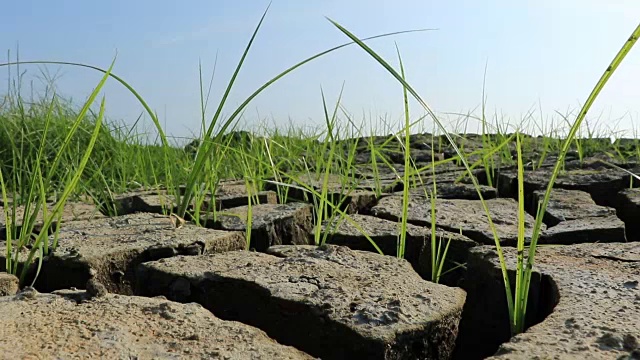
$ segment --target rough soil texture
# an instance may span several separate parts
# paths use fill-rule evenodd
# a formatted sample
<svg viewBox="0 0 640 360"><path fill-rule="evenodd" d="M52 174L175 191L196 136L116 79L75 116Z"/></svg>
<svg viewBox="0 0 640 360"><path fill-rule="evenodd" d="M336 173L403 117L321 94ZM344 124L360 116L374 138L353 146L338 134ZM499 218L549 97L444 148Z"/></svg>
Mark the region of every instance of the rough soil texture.
<svg viewBox="0 0 640 360"><path fill-rule="evenodd" d="M376 189L379 188L383 192L388 192L393 191L399 187L399 185L396 179L372 178L362 175L354 185L347 181L341 176L330 174L326 188L326 198L332 206L326 205L327 214L331 216L336 213L333 208L333 206L348 214L363 213L368 213L371 207L377 202ZM295 187L289 187L281 186L271 183L266 183L265 186L269 190L277 192L280 196L278 201L281 203L301 202L312 203L319 200L307 189L311 188L319 194L322 193L324 177L318 178L304 173L298 181L290 180Z"/></svg>
<svg viewBox="0 0 640 360"><path fill-rule="evenodd" d="M399 226L397 222L365 215L351 215L351 221L344 220L340 223L337 219L330 223L325 221L322 227L322 234L327 236L327 243L330 244L346 246L355 250L378 252L369 240L370 238L385 255L397 256L397 247ZM436 242L442 241L442 250L450 240L450 242L442 272L447 274L441 278L441 283L449 285L464 277L464 267L457 267L457 263L465 263L470 248L479 245L476 242L458 233L449 232L436 228ZM431 279L431 228L407 224L405 251L405 257L423 278ZM368 235L369 239L363 235L363 231Z"/></svg>
<svg viewBox="0 0 640 360"><path fill-rule="evenodd" d="M617 212L619 217L625 222L627 239L631 241L640 241L640 217L640 189L634 189L626 189L618 193L618 205Z"/></svg>
<svg viewBox="0 0 640 360"><path fill-rule="evenodd" d="M177 208L175 197L171 195L164 189L157 189L155 190L141 190L118 195L114 199L110 206L115 209L117 215L131 214L137 212L145 212L162 214L170 212L175 212ZM201 211L209 211L214 209L213 204L215 200L215 210L227 209L240 206L244 206L248 204L248 192L244 181L239 181L230 180L220 182L217 191L216 196L212 197L210 192L205 193L201 203ZM258 191L252 190L253 202L257 201L262 204L273 204L277 203L277 194L272 191ZM195 207L195 199L188 208L192 211ZM180 191L184 193L185 189L181 187Z"/></svg>
<svg viewBox="0 0 640 360"><path fill-rule="evenodd" d="M19 279L15 276L11 274L0 272L0 296L8 296L15 295L19 290Z"/></svg>
<svg viewBox="0 0 640 360"><path fill-rule="evenodd" d="M531 286L527 322L530 331L510 340L503 280L495 264L494 238L478 194L445 137L417 134L408 139L422 182L413 176L409 184L403 184L404 162L401 143L392 135L361 139L354 154L354 178L330 174L327 187L327 199L352 217L333 230L327 221L319 225L309 192L266 182L266 191L248 190L244 179L220 181L215 196L203 191L202 228L173 217L161 214L175 209L175 200L166 189L144 189L115 196L114 201L98 207L87 203L68 203L60 226L60 247L45 259L35 288L44 292L73 287L87 290L88 297L98 300L76 305L82 326L85 306L98 312L104 299L139 300L110 294L165 294L175 300L199 302L225 320L239 320L261 328L279 341L324 358L441 358L472 359L495 355L506 358L640 358L638 326L638 249L625 241L640 241L640 190L627 173L598 162L601 158L639 174L640 166L634 163L617 163L602 152L578 162L578 152L572 150L556 183L544 220L540 244L555 246L539 248ZM479 188L510 262L517 236L516 172L513 163L501 163L516 152L512 143L491 158L497 172L490 175L481 166L472 171L481 184L495 184ZM216 355L199 353L198 338L180 338L154 345L151 333L137 342L114 331L95 334L72 322L67 333L54 320L47 337L38 333L41 349L55 349L65 337L88 336L87 348L108 342L106 358L144 349L186 349L203 358L243 358L240 354L225 353L222 344ZM550 178L556 155L549 154L536 170L530 170L533 163L538 164L543 148L541 139L525 152L526 240L531 237L536 205ZM437 240L452 240L443 271L454 270L440 279L444 286L424 281L431 278L431 203L424 193L432 190L434 172L437 185L436 212ZM405 261L396 259L403 186L409 186L410 200ZM322 191L324 178L316 175L312 157L305 158L311 172L271 179ZM451 136L466 155L486 147L482 135ZM251 248L257 252L238 251L247 245L248 194L260 200L252 205ZM17 292L17 278L0 273L0 295ZM316 224L327 236L329 246L318 249L311 245ZM85 295L42 296L52 304L74 302ZM381 146L377 169L372 166L369 140ZM358 228L365 231L387 256L379 255ZM452 159L431 169L432 146L437 160ZM3 237L4 212L0 210L0 247L4 247ZM624 142L624 151L635 152L636 139ZM244 350L244 335L231 335ZM122 319L129 318L128 311L114 306ZM223 327L206 336L225 336ZM27 290L19 298L40 297ZM5 267L4 251L0 256L0 272ZM107 218L113 209L122 216ZM475 153L469 161L479 160L482 154ZM215 221L208 209L217 208ZM27 249L22 249L19 258L24 261ZM610 139L602 139L602 146L610 146ZM155 357L143 352L136 358ZM135 306L130 318L139 316ZM179 358L159 354L155 358ZM512 284L516 272L509 271ZM18 321L31 322L27 316Z"/></svg>
<svg viewBox="0 0 640 360"><path fill-rule="evenodd" d="M480 200L477 190L473 184L446 182L440 182L437 179L436 186L436 197L443 199L457 199ZM433 191L433 183L426 183L425 185L418 188L413 188L409 191L411 195L418 196L425 196L425 189L428 196L430 196ZM480 185L480 191L482 198L486 200L496 198L497 196L497 191L495 188L484 185ZM400 196L402 195L402 191L399 191L392 194Z"/></svg>
<svg viewBox="0 0 640 360"><path fill-rule="evenodd" d="M82 289L92 274L112 293L130 294L134 267L140 263L178 255L196 255L217 252L244 249L244 238L241 233L207 229L187 223L176 229L169 217L157 214L137 213L110 218L88 221L79 221L64 223L60 228L58 248L43 261L42 269L34 286L41 291L51 291L73 287ZM0 266L4 264L4 257L2 257Z"/></svg>
<svg viewBox="0 0 640 360"><path fill-rule="evenodd" d="M496 244L484 209L480 200L460 200L436 199L436 225L445 230L453 232L459 232L480 244ZM512 199L499 198L486 201L488 207L501 244L506 245L514 245L517 241L517 203ZM430 200L425 197L412 196L409 201L408 214L408 221L413 224L421 226L430 226L431 218L431 207ZM372 214L378 217L395 221L400 221L402 214L402 196L389 196L381 199L372 210ZM525 224L525 239L531 239L534 222L534 218L526 213ZM543 229L547 227L543 225Z"/></svg>
<svg viewBox="0 0 640 360"><path fill-rule="evenodd" d="M540 304L549 307L541 312L551 312L546 319L517 336L500 346L493 359L637 359L640 353L640 243L614 243L610 244L583 244L560 247L540 248L536 257L536 273L542 277L539 282ZM505 300L491 303L494 298L504 297L504 291L493 293L499 286L501 279L498 259L494 249L484 246L472 249L469 271L477 274L476 283L468 288L470 299L479 300L465 305L465 316L470 312L476 312L477 327L509 334L504 317L497 316L486 309L503 306L501 310L506 314ZM488 349L482 332L469 336L462 336L465 326L461 324L461 336L469 342L459 349ZM506 249L509 269L515 269L515 249Z"/></svg>
<svg viewBox="0 0 640 360"><path fill-rule="evenodd" d="M260 204L251 206L251 226L250 247L258 251L265 251L269 246L287 244L306 245L311 243L310 233L312 229L312 205L299 202L284 204ZM210 215L203 221L204 225L209 228L246 233L249 207L243 206L230 209L217 213L215 222Z"/></svg>
<svg viewBox="0 0 640 360"><path fill-rule="evenodd" d="M562 244L593 243L597 242L601 243L618 242L622 242L626 241L625 232L625 224L617 216L613 215L614 216L586 218L564 221L555 226L546 229L541 235L539 243L544 244Z"/></svg>
<svg viewBox="0 0 640 360"><path fill-rule="evenodd" d="M262 331L237 322L220 320L196 303L180 304L157 298L149 298L108 294L100 297L92 297L83 291L59 291L51 294L23 293L13 296L0 297L0 316L2 323L0 330L0 352L3 358L12 359L178 359L312 359L312 357L291 347L282 345L271 339Z"/></svg>
<svg viewBox="0 0 640 360"><path fill-rule="evenodd" d="M616 209L611 207L597 205L588 192L577 190L553 189L551 193L545 214L542 220L550 227L555 226L561 222L566 221L588 218L607 217L607 216L616 215ZM527 210L531 213L535 213L537 206L543 199L545 191L538 190L533 193L535 201L534 205Z"/></svg>
<svg viewBox="0 0 640 360"><path fill-rule="evenodd" d="M68 201L64 206L61 218L61 222L80 220L100 219L105 217L95 205L82 202L74 202ZM25 214L25 206L16 206L16 214L13 222L19 232L22 225ZM6 220L4 209L0 206L0 239L6 240ZM36 233L41 230L44 222L44 213L42 209L38 213L36 219L34 229ZM54 204L48 204L47 208L49 217L55 206ZM56 220L52 225L53 228L58 225ZM10 217L13 209L9 206ZM31 211L32 212L36 209L33 207Z"/></svg>
<svg viewBox="0 0 640 360"><path fill-rule="evenodd" d="M599 242L626 242L625 224L616 214L616 209L610 207L597 205L589 193L577 190L554 189L551 194L543 221L547 224L548 228L541 234L540 243L561 244L569 244ZM544 191L534 191L533 196L535 206L530 209L533 214L538 204L542 202Z"/></svg>
<svg viewBox="0 0 640 360"><path fill-rule="evenodd" d="M413 270L407 261L363 251L328 245L322 248L311 246L275 246L269 249L269 254L241 251L192 257L177 257L143 264L138 267L138 290L143 295L163 295L181 302L198 302L222 319L235 320L261 328L280 343L291 345L315 356L328 359L364 358L369 359L398 359L402 358L445 359L451 354L457 333L461 310L465 300L465 291L424 281Z"/></svg>
<svg viewBox="0 0 640 360"><path fill-rule="evenodd" d="M597 205L616 207L616 196L619 191L629 187L631 176L627 173L618 169L612 168L596 160L586 160L581 164L577 161L570 161L565 164L566 171L560 172L553 187L571 190L580 190L589 193ZM534 190L545 190L547 186L553 170L552 168L541 168L534 171L525 172L525 178L524 183L525 193L530 195ZM517 185L516 172L512 170L499 172L499 184L498 189L500 196L517 198ZM631 172L638 173L640 169L636 168Z"/></svg>

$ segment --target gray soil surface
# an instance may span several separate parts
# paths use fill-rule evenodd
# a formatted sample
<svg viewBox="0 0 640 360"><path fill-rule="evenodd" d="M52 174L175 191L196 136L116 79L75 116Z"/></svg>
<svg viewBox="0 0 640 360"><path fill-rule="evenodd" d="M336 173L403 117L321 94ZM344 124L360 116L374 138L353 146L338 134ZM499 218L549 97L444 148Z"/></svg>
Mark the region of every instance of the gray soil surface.
<svg viewBox="0 0 640 360"><path fill-rule="evenodd" d="M328 245L320 249L314 246L277 246L270 248L269 254L240 251L192 257L177 257L143 264L138 267L138 287L142 295L163 295L182 302L199 302L220 318L239 321L261 328L280 343L292 345L310 354L324 358L355 358L388 359L410 358L441 359L447 358L453 350L465 294L461 289L451 288L422 280L407 261L363 251Z"/></svg>
<svg viewBox="0 0 640 360"><path fill-rule="evenodd" d="M462 231L462 234L477 242L484 244L495 244L494 238L484 209L480 200L464 200L436 199L436 222L437 226L448 231L455 232ZM506 245L514 245L517 240L517 202L512 199L499 198L497 199L486 200L493 222L501 244ZM430 226L431 216L431 207L430 200L425 197L412 196L409 203L408 216L408 221L413 224L423 226ZM381 218L397 221L402 217L402 196L389 196L382 198L372 210L372 214ZM525 239L530 239L533 229L534 219L531 215L525 214ZM543 229L547 227L543 225Z"/></svg>
<svg viewBox="0 0 640 360"><path fill-rule="evenodd" d="M126 193L116 196L110 206L115 209L117 215L131 214L137 212L149 212L162 214L177 210L177 204L174 196L164 189L156 189L154 190L143 190ZM215 200L215 210L225 209L247 205L248 203L248 192L244 181L229 180L220 182L215 198L212 197L210 192L205 192L204 197L198 200L201 211L209 211L214 209L213 204ZM252 190L253 203L257 201L262 204L273 204L277 203L277 194L272 191L258 191ZM195 208L196 200L191 202L190 211ZM180 189L182 193L185 189Z"/></svg>
<svg viewBox="0 0 640 360"><path fill-rule="evenodd" d="M0 272L0 296L6 296L15 295L19 290L19 280L16 276L6 273Z"/></svg>
<svg viewBox="0 0 640 360"><path fill-rule="evenodd" d="M115 295L111 294L92 298L83 291L61 291L51 294L41 294L27 292L14 296L0 297L0 317L2 321L0 328L0 352L5 359L171 359L311 359L312 357L291 347L282 345L271 339L262 331L237 322L220 320L197 304L179 304L162 299Z"/></svg>
<svg viewBox="0 0 640 360"><path fill-rule="evenodd" d="M16 357L73 357L64 351L78 351L78 358L120 358L310 358L283 343L322 358L435 359L478 359L493 356L506 359L640 359L640 244L640 190L629 174L598 161L603 158L637 174L640 168L636 163L618 163L603 153L578 161L578 151L571 151L557 180L545 216L530 291L526 333L510 338L502 273L498 269L493 232L477 192L458 160L441 162L457 155L441 136L432 146L430 134L418 134L409 139L422 182L413 176L409 184L403 184L404 162L401 145L395 137L382 152L375 172L365 140L360 142L355 153L354 177L330 174L327 186L327 200L351 216L351 221L326 220L319 225L313 196L296 185L322 192L324 172L318 176L311 158L306 158L310 172L276 178L295 187L282 187L270 181L248 191L244 179L220 181L214 197L204 190L200 226L194 225L192 201L184 220L163 213L176 210L175 200L166 189L143 189L119 195L99 208L88 202L68 202L59 225L59 247L44 259L35 290L59 292L43 296L28 288L15 298L7 297L18 291L17 277L0 272L0 319L10 319L1 327L0 352ZM489 175L481 165L472 171L482 184L494 183L480 187L509 263L512 285L518 214L516 172L508 157L516 154L510 143L504 153L492 155L496 173ZM555 155L549 154L535 171L530 166L538 163L543 150L542 140L527 150L525 180L525 240L531 238L537 204L550 179ZM437 147L436 238L451 243L443 271L454 270L440 279L441 285L424 280L431 279L431 201L424 194L432 192L431 146ZM410 193L405 260L396 258L404 185ZM467 139L451 134L466 154L484 148L481 135L468 135ZM252 205L250 251L241 251L247 246L248 194L260 200ZM327 246L311 246L316 224L327 237ZM0 210L0 248L6 245L5 214ZM385 255L379 255L361 231L367 233ZM36 268L32 265L22 286L30 284ZM5 270L5 251L0 254L0 271ZM132 295L165 296L171 299L140 298ZM21 224L24 211L19 207L16 222ZM388 137L374 137L373 141L381 145ZM29 246L18 253L24 262ZM35 336L18 337L25 329ZM110 207L121 216L108 217ZM246 325L216 319L238 320ZM329 208L328 216L339 215Z"/></svg>
<svg viewBox="0 0 640 360"><path fill-rule="evenodd" d="M618 207L617 212L618 216L625 222L627 239L631 241L640 241L640 221L637 220L640 219L640 189L633 188L635 189L626 189L618 193L617 200Z"/></svg>
<svg viewBox="0 0 640 360"><path fill-rule="evenodd" d="M332 222L323 222L322 233L327 235L327 244L347 246L352 249L378 252L369 240L370 238L385 255L396 256L397 252L398 232L399 226L397 222L365 215L351 215L351 221L344 220L340 223L337 219ZM470 248L479 244L463 235L438 229L436 229L436 243L442 242L442 250L450 240L450 242L442 272L447 274L441 279L442 283L448 284L464 276L464 268L456 265L460 263L465 263ZM431 228L407 224L405 251L405 257L419 274L427 279L431 279ZM369 239L363 235L363 232L367 234Z"/></svg>
<svg viewBox="0 0 640 360"><path fill-rule="evenodd" d="M477 190L473 184L448 182L439 182L439 179L436 183L436 197L443 199L457 199L478 200L480 199ZM431 196L433 189L433 183L427 183L423 186L410 189L410 194L416 196L425 196L425 191L428 196ZM482 198L486 200L496 198L497 196L497 191L495 188L484 185L480 185L480 191ZM402 196L402 191L396 192L392 194Z"/></svg>
<svg viewBox="0 0 640 360"><path fill-rule="evenodd" d="M100 219L105 217L94 204L79 202L69 202L64 205L60 222L82 220ZM16 206L15 218L13 220L14 225L19 227L22 225L25 214L25 206ZM4 209L0 207L0 239L6 239L6 224L7 220L5 214ZM41 208L36 217L35 226L34 230L39 231L42 227L44 220L44 212ZM55 206L49 203L47 207L48 216L51 216L51 212ZM10 217L13 210L10 205L7 210L10 212ZM29 213L30 216L36 208L34 206ZM57 221L54 221L53 226L56 226Z"/></svg>
<svg viewBox="0 0 640 360"><path fill-rule="evenodd" d="M640 243L615 243L611 244L582 244L562 247L540 248L536 257L536 271L543 276L539 284L543 302L554 305L551 314L539 323L501 345L494 359L636 359L640 354ZM481 283L473 291L483 291L478 294L469 293L469 297L482 296L487 300L495 296L504 297L504 293L492 294L486 290L494 288L495 283L501 281L498 259L494 249L485 246L472 249L470 270L480 275L475 279ZM484 323L477 329L505 328L499 322L503 320L485 314ZM509 269L514 269L515 249L506 249ZM476 303L476 310L482 312L482 304ZM476 336L477 346L482 340L482 336Z"/></svg>
<svg viewBox="0 0 640 360"><path fill-rule="evenodd" d="M242 233L208 229L187 223L176 229L169 216L146 213L136 213L117 217L85 221L66 222L60 227L58 248L43 261L43 266L35 287L42 291L49 291L73 287L82 288L93 273L111 292L126 294L131 292L130 285L133 274L133 267L139 263L182 254L190 255L243 249L245 245Z"/></svg>
<svg viewBox="0 0 640 360"><path fill-rule="evenodd" d="M598 205L616 207L616 196L619 191L629 187L631 176L627 173L618 169L609 167L595 160L585 160L581 165L579 161L567 162L566 169L558 175L554 187L571 190L581 190L589 193ZM526 193L530 194L536 190L546 190L553 168L541 168L534 171L525 172L524 184ZM517 193L516 171L508 170L499 173L499 184L498 188L500 196L515 198ZM630 169L636 174L640 169Z"/></svg>
<svg viewBox="0 0 640 360"><path fill-rule="evenodd" d="M552 190L543 220L549 227L541 234L540 243L559 244L569 244L599 242L626 242L625 224L617 215L615 208L597 205L589 193L578 190L559 189ZM533 202L528 210L533 214L537 208L537 204L541 203L544 196L544 191L539 190L533 192Z"/></svg>
<svg viewBox="0 0 640 360"><path fill-rule="evenodd" d="M305 245L311 242L310 234L312 229L312 205L306 203L299 202L284 204L259 204L251 206L251 232L250 247L263 252L269 247L275 245L288 244ZM246 233L249 214L249 206L241 206L216 213L215 222L210 215L203 221L204 225L209 228Z"/></svg>

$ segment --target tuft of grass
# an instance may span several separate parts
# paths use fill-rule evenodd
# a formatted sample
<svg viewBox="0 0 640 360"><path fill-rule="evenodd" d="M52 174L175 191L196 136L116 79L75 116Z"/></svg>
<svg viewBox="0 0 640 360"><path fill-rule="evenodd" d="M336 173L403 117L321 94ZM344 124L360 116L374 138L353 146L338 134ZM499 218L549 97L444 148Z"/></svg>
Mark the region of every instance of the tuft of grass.
<svg viewBox="0 0 640 360"><path fill-rule="evenodd" d="M47 207L47 194L55 182L54 175L58 174L57 169L65 159L64 155L72 141L73 136L80 127L90 107L94 102L109 76L115 62L115 59L85 103L71 127L67 132L60 148L53 158L50 164L46 164L48 168L48 173L43 173L43 167L46 163L43 159L44 149L47 143L46 136L52 123L51 111L47 111L41 142L33 164L34 170L30 183L26 187L27 191L22 222L22 228L19 234L11 229L16 229L17 221L16 217L17 203L13 201L11 214L8 207L7 184L0 170L0 189L2 193L6 222L6 260L5 267L8 273L19 275L20 284L24 284L26 276L31 269L34 261L39 260L33 283L37 279L44 256L57 247L57 226L54 231L54 242L49 244L49 234L55 220L59 222L66 202L77 187L100 133L105 107L105 101L103 97L100 106L100 111L96 119L94 130L89 139L88 143L79 163L75 169L66 169L62 189L62 193L56 201L50 215ZM17 158L18 150L14 148L12 152L14 159L14 173L20 173L22 169L17 166L22 162ZM33 239L35 221L40 214L41 209L43 225ZM17 189L13 183L13 194L15 198L18 193ZM21 256L26 250L26 259L22 261ZM22 104L19 97L18 104Z"/></svg>
<svg viewBox="0 0 640 360"><path fill-rule="evenodd" d="M539 207L537 214L527 258L526 267L518 273L523 277L517 282L515 300L512 294L508 271L498 235L492 220L491 215L485 201L482 196L478 182L471 170L463 154L436 115L426 103L405 80L403 74L399 73L374 51L345 28L333 20L327 19L341 32L354 41L370 56L374 59L404 87L420 104L426 110L443 133L458 156L461 164L465 167L476 189L486 214L489 225L493 234L501 268L507 301L511 331L513 335L523 332L525 327L524 322L526 311L532 271L534 263L537 243L541 230L542 219L545 212L553 185L564 163L564 159L574 138L577 131L594 101L610 77L640 36L640 23L625 43L597 83L581 110L576 120L572 125L561 149L544 196L542 203ZM525 175L521 170L518 175L520 183ZM524 222L524 217L519 217L519 222ZM521 157L519 168L522 170ZM524 259L519 262L524 265ZM515 138L519 142L519 137Z"/></svg>
<svg viewBox="0 0 640 360"><path fill-rule="evenodd" d="M640 23L625 42L594 87L571 127L569 133L564 142L553 170L542 201L537 212L531 241L529 248L526 265L522 274L521 287L516 289L516 303L511 310L511 323L512 333L516 334L524 331L525 326L524 322L527 306L532 272L535 261L537 243L541 232L542 220L546 210L554 184L564 164L564 159L577 132L585 118L587 113L599 94L606 84L609 79L635 44L640 36ZM523 177L523 173L518 176Z"/></svg>

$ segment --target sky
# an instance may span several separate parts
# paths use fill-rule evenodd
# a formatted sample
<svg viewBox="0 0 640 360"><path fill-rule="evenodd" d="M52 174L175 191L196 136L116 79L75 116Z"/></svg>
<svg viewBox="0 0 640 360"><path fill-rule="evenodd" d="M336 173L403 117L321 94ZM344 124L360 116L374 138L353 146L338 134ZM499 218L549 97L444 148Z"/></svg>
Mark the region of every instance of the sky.
<svg viewBox="0 0 640 360"><path fill-rule="evenodd" d="M480 115L484 88L487 118L500 126L524 124L544 129L559 126L563 115L572 120L609 63L640 21L640 3L636 0L585 0L487 1L377 0L323 1L201 0L184 1L154 0L66 1L23 0L6 2L0 15L0 50L4 51L2 60L42 60L76 62L106 68L116 59L113 72L131 85L157 113L168 135L187 138L200 132L201 116L199 63L201 67L205 93L214 74L206 116L208 124L248 42L264 11L271 5L222 111L228 117L250 94L285 69L317 53L349 41L328 19L334 20L360 38L403 30L432 29L372 40L366 43L398 70L398 50L409 82L452 131L464 131L455 113ZM402 86L368 54L354 44L307 63L270 86L248 105L241 120L243 128L275 127L316 128L324 123L323 94L331 112L339 97L344 112L366 132L386 132L403 121ZM640 119L640 44L629 53L588 114L589 127L608 136L636 128ZM53 65L24 65L23 91L44 89L43 74L54 79L57 92L81 105L103 75L90 69ZM103 90L109 119L132 125L144 110L132 94L112 79ZM0 67L0 94L7 93L9 67ZM419 118L426 112L414 101L409 102L413 120ZM419 124L424 131L431 131L434 123L428 118ZM469 120L466 131L478 131L478 120ZM143 119L147 127L152 125L148 118ZM10 76L15 79L15 66Z"/></svg>

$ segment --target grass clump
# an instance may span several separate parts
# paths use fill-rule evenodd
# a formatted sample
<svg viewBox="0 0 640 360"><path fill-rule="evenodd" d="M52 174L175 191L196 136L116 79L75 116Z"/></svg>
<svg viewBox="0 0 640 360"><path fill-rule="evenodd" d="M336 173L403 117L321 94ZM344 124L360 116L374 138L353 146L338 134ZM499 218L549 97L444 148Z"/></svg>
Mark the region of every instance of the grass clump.
<svg viewBox="0 0 640 360"><path fill-rule="evenodd" d="M525 318L532 271L534 266L537 242L541 232L542 219L546 209L554 183L564 164L564 159L575 136L590 107L610 77L636 42L640 34L640 23L617 54L596 85L573 123L560 151L544 196L537 213L531 241L525 266L524 258L524 206L523 187L524 171L522 165L520 138L516 136L518 156L518 182L519 186L518 197L519 202L518 219L519 227L516 287L514 296L511 290L507 267L498 235L494 225L488 208L482 196L479 184L466 160L464 155L458 147L436 115L426 103L405 80L402 65L400 74L374 51L346 29L337 23L330 20L340 31L356 42L369 55L390 73L423 107L442 131L454 150L458 155L462 165L466 168L481 200L493 235L501 266L509 314L511 331L513 335L523 332L525 328ZM403 217L407 215L404 209ZM407 202L405 197L402 202ZM403 208L407 207L404 203Z"/></svg>
<svg viewBox="0 0 640 360"><path fill-rule="evenodd" d="M55 220L59 221L66 202L72 194L79 182L99 135L104 114L105 100L100 103L100 111L96 119L94 129L90 136L75 168L66 168L60 172L56 171L66 159L69 145L73 136L80 127L86 114L105 83L111 70L112 64L90 96L69 129L57 152L50 153L51 149L46 149L48 143L47 138L56 106L54 100L46 112L38 151L34 154L33 161L26 166L20 157L23 153L17 151L17 145L13 142L12 160L9 177L13 182L6 182L2 171L0 171L0 189L4 206L6 247L5 258L5 268L8 273L18 275L22 285L33 262L38 259L38 272L43 258L57 246L57 228L55 231L54 242L49 245L49 231ZM64 182L62 193L54 200L55 204L50 214L46 198L60 183ZM23 202L24 208L21 230L17 232L17 202ZM42 210L43 224L37 235L33 235L35 222ZM18 110L25 110L19 97L18 98ZM14 201L10 202L7 194L11 194ZM26 249L26 259L20 258ZM21 111L22 119L25 120L25 112ZM27 178L22 170L30 172ZM29 177L28 183L23 181ZM23 266L19 273L19 265ZM55 175L61 175L58 179Z"/></svg>

